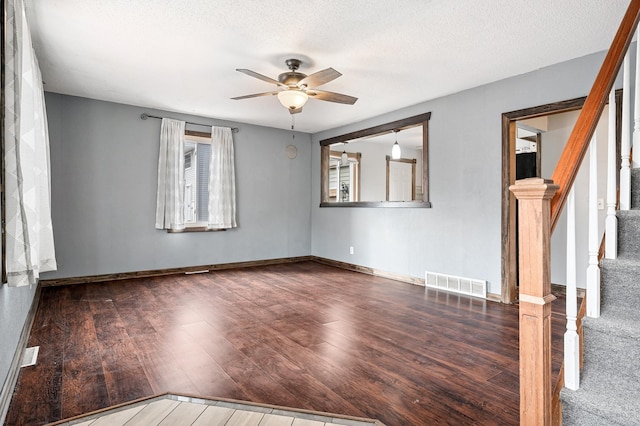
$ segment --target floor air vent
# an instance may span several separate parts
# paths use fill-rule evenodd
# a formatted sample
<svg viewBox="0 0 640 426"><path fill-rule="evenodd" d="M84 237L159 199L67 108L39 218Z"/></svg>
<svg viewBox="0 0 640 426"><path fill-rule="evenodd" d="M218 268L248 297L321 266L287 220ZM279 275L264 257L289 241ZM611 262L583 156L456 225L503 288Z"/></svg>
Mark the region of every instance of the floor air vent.
<svg viewBox="0 0 640 426"><path fill-rule="evenodd" d="M36 347L30 347L25 349L23 356L22 362L20 367L22 368L23 367L32 366L36 364L39 351L39 346L34 346Z"/></svg>
<svg viewBox="0 0 640 426"><path fill-rule="evenodd" d="M452 292L486 299L486 280L479 280L449 275L426 271L425 276L425 287Z"/></svg>

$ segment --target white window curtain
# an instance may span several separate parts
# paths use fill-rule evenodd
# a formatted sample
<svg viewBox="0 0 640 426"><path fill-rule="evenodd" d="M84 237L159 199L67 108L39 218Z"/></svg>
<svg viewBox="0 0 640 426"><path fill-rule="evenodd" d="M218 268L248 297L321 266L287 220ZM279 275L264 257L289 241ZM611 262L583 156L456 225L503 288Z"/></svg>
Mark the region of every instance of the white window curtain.
<svg viewBox="0 0 640 426"><path fill-rule="evenodd" d="M227 229L237 227L236 218L236 200L234 154L232 132L231 128L212 126L212 132L209 186L208 222L207 227L210 229Z"/></svg>
<svg viewBox="0 0 640 426"><path fill-rule="evenodd" d="M5 71L5 145L3 154L5 159L4 181L5 185L6 237L6 263L7 281L10 286L22 286L36 283L40 273L57 269L51 218L49 141L42 78L32 45L22 0L7 0L6 6Z"/></svg>
<svg viewBox="0 0 640 426"><path fill-rule="evenodd" d="M163 118L161 127L159 160L158 167L158 178L156 220L155 228L160 229L166 229L177 230L184 229L184 213L183 209L184 199L184 145L185 121Z"/></svg>

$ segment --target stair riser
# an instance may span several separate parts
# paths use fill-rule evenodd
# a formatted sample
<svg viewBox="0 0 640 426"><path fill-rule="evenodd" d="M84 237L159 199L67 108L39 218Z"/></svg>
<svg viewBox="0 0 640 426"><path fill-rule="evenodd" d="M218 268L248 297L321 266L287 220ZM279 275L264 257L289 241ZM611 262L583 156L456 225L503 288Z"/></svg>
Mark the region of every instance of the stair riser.
<svg viewBox="0 0 640 426"><path fill-rule="evenodd" d="M618 254L621 258L640 260L640 212L620 212L618 216Z"/></svg>
<svg viewBox="0 0 640 426"><path fill-rule="evenodd" d="M631 208L636 209L640 209L640 169L631 169L631 186L632 190L631 197Z"/></svg>
<svg viewBox="0 0 640 426"><path fill-rule="evenodd" d="M601 292L602 306L601 310L603 315L609 310L616 307L623 309L632 309L637 312L640 301L640 262L635 262L616 260L603 260L601 267ZM637 321L637 315L635 321Z"/></svg>
<svg viewBox="0 0 640 426"><path fill-rule="evenodd" d="M607 262L603 262L601 270L601 277L602 287L608 287L622 290L640 292L640 265L623 265Z"/></svg>
<svg viewBox="0 0 640 426"><path fill-rule="evenodd" d="M640 299L637 295L637 290L635 293L635 297L630 297L629 292L617 291L612 291L609 289L602 291L602 297L603 301L602 304L602 311L607 312L611 308L618 307L622 309L631 309L638 306ZM632 320L635 322L637 321L637 313L636 318Z"/></svg>
<svg viewBox="0 0 640 426"><path fill-rule="evenodd" d="M584 322L585 332L593 330L626 338L630 338L640 340L640 328L636 327L637 319L637 308L621 307L617 305L603 305L601 308L601 317L596 319L586 318Z"/></svg>

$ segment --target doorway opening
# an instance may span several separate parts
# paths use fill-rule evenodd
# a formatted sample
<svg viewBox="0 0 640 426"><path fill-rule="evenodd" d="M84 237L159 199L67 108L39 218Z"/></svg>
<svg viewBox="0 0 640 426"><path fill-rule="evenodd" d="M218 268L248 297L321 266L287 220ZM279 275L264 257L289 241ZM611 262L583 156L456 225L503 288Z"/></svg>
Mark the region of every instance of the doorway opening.
<svg viewBox="0 0 640 426"><path fill-rule="evenodd" d="M540 118L581 109L587 97L573 99L505 113L502 116L502 229L501 302L506 303L514 303L518 297L518 258L517 235L517 203L515 198L509 190L509 186L515 183L515 180L528 177L542 177L540 164L543 145L538 128L528 124ZM617 152L620 148L620 129L622 105L622 90L616 90L616 130ZM535 154L522 157L517 156L524 154L526 143L517 140L522 138L529 143L529 153L535 148ZM535 137L535 145L531 145ZM525 134L525 138L518 137ZM517 149L519 143L521 148Z"/></svg>

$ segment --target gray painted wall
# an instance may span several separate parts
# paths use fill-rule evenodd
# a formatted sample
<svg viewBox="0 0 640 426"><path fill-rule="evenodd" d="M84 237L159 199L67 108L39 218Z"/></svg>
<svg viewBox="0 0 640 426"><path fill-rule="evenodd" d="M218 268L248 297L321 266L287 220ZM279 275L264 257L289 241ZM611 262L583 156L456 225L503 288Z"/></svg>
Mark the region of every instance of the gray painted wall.
<svg viewBox="0 0 640 426"><path fill-rule="evenodd" d="M3 284L0 288L0 389L4 388L5 381L8 379L9 372L12 361L17 349L21 333L27 318L36 290L36 286L16 287L10 287ZM3 413L0 413L0 424L3 420Z"/></svg>
<svg viewBox="0 0 640 426"><path fill-rule="evenodd" d="M312 135L312 255L353 263L386 271L423 278L425 270L487 280L489 292L499 294L501 283L501 113L587 95L605 55L601 53L577 59L410 107L372 119ZM431 209L319 208L320 140L425 112L432 112L429 127L429 165ZM349 254L349 246L354 246L354 255Z"/></svg>
<svg viewBox="0 0 640 426"><path fill-rule="evenodd" d="M47 93L46 98L49 122L52 172L52 212L58 271L44 274L42 278L81 276L308 255L310 244L310 135L296 132L295 143L289 131L209 119L57 94ZM140 120L141 112L193 121L239 127L241 132L234 134L236 165L238 228L224 232L169 234L165 231L154 229L160 121L155 119ZM298 156L292 160L285 155L285 147L293 143L297 146ZM202 127L187 126L187 129L204 131Z"/></svg>

